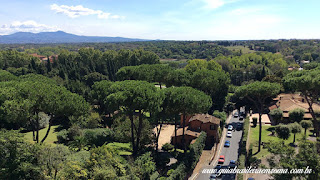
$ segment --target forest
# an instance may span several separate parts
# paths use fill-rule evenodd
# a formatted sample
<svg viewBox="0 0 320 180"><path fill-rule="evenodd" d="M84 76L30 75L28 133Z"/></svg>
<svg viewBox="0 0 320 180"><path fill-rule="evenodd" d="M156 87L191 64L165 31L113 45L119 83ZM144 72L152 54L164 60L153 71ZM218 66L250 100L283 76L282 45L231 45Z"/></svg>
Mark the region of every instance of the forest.
<svg viewBox="0 0 320 180"><path fill-rule="evenodd" d="M260 115L259 123L261 123L261 115L266 111L268 103L280 93L291 93L298 92L304 95L310 105L319 103L320 73L320 45L318 40L272 40L268 41L160 41L112 43L0 45L0 179L162 179L177 179L181 180L190 175L197 164L205 144L206 133L202 133L193 144L180 147L168 143L160 149L158 143L163 124L172 124L177 128L180 117L201 113L208 113L221 119L219 134L223 131L227 117L235 109L245 106ZM312 112L312 119L302 127L312 128L316 142L302 141L298 155L283 150L279 144L272 144L266 148L272 153L279 155L281 150L279 167L299 167L308 165L315 170L311 175L303 175L305 179L320 178L320 158L319 119L320 113ZM290 129L280 122L275 131L280 138L285 128L295 134L300 130L295 131L292 124ZM260 151L262 125L260 124L258 151ZM175 158L177 162L169 166L170 158ZM293 156L303 164L289 160ZM44 56L47 60L42 60L33 54ZM244 156L240 151L239 165ZM310 153L314 160L310 161ZM297 176L291 175L289 179Z"/></svg>

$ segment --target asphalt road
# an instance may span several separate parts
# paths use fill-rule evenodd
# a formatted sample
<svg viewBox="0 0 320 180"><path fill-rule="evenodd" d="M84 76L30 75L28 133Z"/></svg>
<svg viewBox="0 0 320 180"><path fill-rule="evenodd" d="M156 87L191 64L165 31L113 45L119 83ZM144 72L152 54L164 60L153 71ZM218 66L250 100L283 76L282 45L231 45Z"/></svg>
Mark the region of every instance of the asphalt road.
<svg viewBox="0 0 320 180"><path fill-rule="evenodd" d="M232 138L230 138L226 137L222 138L222 146L223 146L220 152L220 154L216 157L220 157L218 156L223 155L225 156L225 160L224 164L220 164L222 165L222 168L228 168L231 159L237 161L239 152L240 151L239 146L240 141L242 136L242 130L238 131L236 129L238 121L239 122L243 124L243 120L240 121L238 117L236 118L232 117L229 122L229 124L231 124L234 126L234 130L232 132ZM202 173L200 172L196 179L199 180L208 180L211 178L209 178L211 174L209 173ZM219 178L217 179L227 180L231 180L235 179L235 174L221 174L223 175ZM217 163L217 161L214 161L212 165L208 166L206 166L203 168L211 169L216 167ZM227 140L231 141L230 142L230 147L224 147L224 142Z"/></svg>

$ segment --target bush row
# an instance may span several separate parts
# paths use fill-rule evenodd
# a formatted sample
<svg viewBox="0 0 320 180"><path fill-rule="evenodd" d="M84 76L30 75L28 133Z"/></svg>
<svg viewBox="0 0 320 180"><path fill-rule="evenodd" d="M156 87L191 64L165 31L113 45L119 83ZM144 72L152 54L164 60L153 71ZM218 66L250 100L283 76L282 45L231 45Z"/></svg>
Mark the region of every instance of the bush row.
<svg viewBox="0 0 320 180"><path fill-rule="evenodd" d="M242 139L240 143L240 156L239 156L237 164L238 164L238 169L242 169L245 168L246 160L246 149L248 134L249 127L250 125L250 121L248 116L244 121L243 128L243 132ZM243 174L238 174L238 180L242 180L243 178Z"/></svg>
<svg viewBox="0 0 320 180"><path fill-rule="evenodd" d="M57 135L58 142L61 143L66 144L70 142L75 140L76 137L83 137L85 140L86 145L93 146L102 146L104 143L109 142L113 142L114 140L114 132L110 129L104 128L86 129L70 128L67 130L65 129L60 131Z"/></svg>

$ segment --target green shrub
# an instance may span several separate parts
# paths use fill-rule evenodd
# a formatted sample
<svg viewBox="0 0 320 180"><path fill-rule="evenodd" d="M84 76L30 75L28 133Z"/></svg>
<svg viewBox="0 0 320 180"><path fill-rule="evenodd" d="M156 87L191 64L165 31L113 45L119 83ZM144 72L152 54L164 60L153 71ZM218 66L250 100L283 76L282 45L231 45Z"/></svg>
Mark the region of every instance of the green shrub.
<svg viewBox="0 0 320 180"><path fill-rule="evenodd" d="M187 174L187 169L184 163L181 163L171 174L167 179L168 180L183 180Z"/></svg>
<svg viewBox="0 0 320 180"><path fill-rule="evenodd" d="M167 143L162 146L162 150L167 152L172 150L173 148L174 150L174 146L172 145L173 144Z"/></svg>
<svg viewBox="0 0 320 180"><path fill-rule="evenodd" d="M98 128L94 129L85 129L83 130L83 134L84 138L87 140L88 145L94 146L92 145L98 146L102 146L104 143L109 142L113 142L114 138L114 133L111 129L103 128Z"/></svg>
<svg viewBox="0 0 320 180"><path fill-rule="evenodd" d="M254 117L252 119L253 126L256 127L257 125L257 119L258 118Z"/></svg>
<svg viewBox="0 0 320 180"><path fill-rule="evenodd" d="M65 129L62 130L57 133L57 136L58 142L63 144L68 142L69 140L68 135L68 131Z"/></svg>
<svg viewBox="0 0 320 180"><path fill-rule="evenodd" d="M155 172L150 176L150 180L157 180L158 179L160 174L156 171L157 172Z"/></svg>

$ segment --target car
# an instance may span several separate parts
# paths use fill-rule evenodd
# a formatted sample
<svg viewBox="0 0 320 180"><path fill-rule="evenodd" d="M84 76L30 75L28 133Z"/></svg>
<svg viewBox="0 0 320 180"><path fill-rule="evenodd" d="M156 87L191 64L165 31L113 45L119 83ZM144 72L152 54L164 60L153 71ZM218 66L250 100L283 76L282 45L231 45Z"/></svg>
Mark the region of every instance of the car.
<svg viewBox="0 0 320 180"><path fill-rule="evenodd" d="M232 137L232 132L230 131L227 132L227 137L230 138Z"/></svg>
<svg viewBox="0 0 320 180"><path fill-rule="evenodd" d="M216 170L217 168L217 173L222 167L222 166L218 164L215 168Z"/></svg>
<svg viewBox="0 0 320 180"><path fill-rule="evenodd" d="M209 179L212 180L213 180L217 179L218 175L219 174L213 173L211 174Z"/></svg>
<svg viewBox="0 0 320 180"><path fill-rule="evenodd" d="M236 161L234 160L230 160L229 167L230 168L234 168L236 165Z"/></svg>
<svg viewBox="0 0 320 180"><path fill-rule="evenodd" d="M224 147L230 147L230 141L226 140L228 141L225 141Z"/></svg>
<svg viewBox="0 0 320 180"><path fill-rule="evenodd" d="M233 116L235 117L233 118L237 118L239 116L238 112L235 112Z"/></svg>
<svg viewBox="0 0 320 180"><path fill-rule="evenodd" d="M233 130L233 126L232 125L228 125L228 131L232 131Z"/></svg>
<svg viewBox="0 0 320 180"><path fill-rule="evenodd" d="M238 131L242 130L243 126L242 128L242 123L238 123L236 128Z"/></svg>
<svg viewBox="0 0 320 180"><path fill-rule="evenodd" d="M218 164L223 164L225 161L225 156L224 155L220 155L218 162Z"/></svg>
<svg viewBox="0 0 320 180"><path fill-rule="evenodd" d="M239 120L244 120L244 116L243 118L242 114L239 118Z"/></svg>
<svg viewBox="0 0 320 180"><path fill-rule="evenodd" d="M253 178L249 178L246 180L256 180Z"/></svg>

